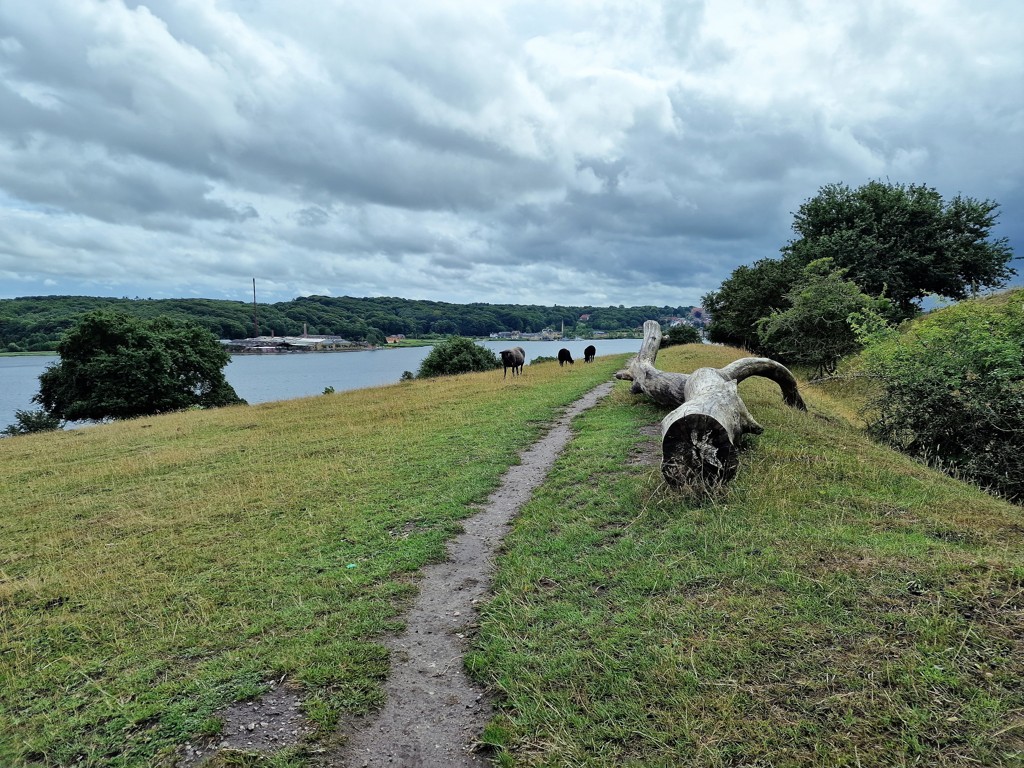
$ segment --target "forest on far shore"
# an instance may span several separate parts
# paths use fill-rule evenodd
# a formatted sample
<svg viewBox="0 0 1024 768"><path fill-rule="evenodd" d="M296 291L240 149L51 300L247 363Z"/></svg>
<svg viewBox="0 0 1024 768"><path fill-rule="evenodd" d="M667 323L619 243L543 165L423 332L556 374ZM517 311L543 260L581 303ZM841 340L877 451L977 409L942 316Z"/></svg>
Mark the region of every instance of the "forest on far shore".
<svg viewBox="0 0 1024 768"><path fill-rule="evenodd" d="M314 296L296 298L291 301L256 305L247 302L209 299L140 299L75 296L43 296L0 300L0 352L53 351L62 335L85 313L101 309L118 310L140 318L150 319L160 316L196 322L224 340L255 337L257 321L260 335L331 335L340 336L353 341L380 344L390 335L402 334L411 338L453 334L477 337L503 332L538 332L548 327L585 338L597 332L612 333L636 330L648 319L683 318L701 328L705 322L702 310L692 306L653 306L623 307L508 305L479 303L459 304L388 297L361 298Z"/></svg>

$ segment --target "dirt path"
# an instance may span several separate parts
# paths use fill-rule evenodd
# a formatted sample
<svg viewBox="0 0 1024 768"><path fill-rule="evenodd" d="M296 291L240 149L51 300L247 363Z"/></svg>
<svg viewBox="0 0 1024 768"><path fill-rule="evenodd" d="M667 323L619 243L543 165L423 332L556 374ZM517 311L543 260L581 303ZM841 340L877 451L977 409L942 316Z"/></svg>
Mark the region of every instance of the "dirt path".
<svg viewBox="0 0 1024 768"><path fill-rule="evenodd" d="M571 405L548 433L521 456L521 464L510 468L479 514L464 522L464 532L448 544L448 561L424 568L419 595L406 618L406 631L388 642L393 662L385 688L386 705L379 715L348 727L345 751L322 764L338 768L386 766L435 767L487 766L491 763L474 752L473 746L492 714L482 690L474 686L465 674L462 661L466 646L464 629L476 621L475 606L488 591L494 556L512 519L542 481L571 437L571 419L593 406L613 389L613 382L595 388Z"/></svg>

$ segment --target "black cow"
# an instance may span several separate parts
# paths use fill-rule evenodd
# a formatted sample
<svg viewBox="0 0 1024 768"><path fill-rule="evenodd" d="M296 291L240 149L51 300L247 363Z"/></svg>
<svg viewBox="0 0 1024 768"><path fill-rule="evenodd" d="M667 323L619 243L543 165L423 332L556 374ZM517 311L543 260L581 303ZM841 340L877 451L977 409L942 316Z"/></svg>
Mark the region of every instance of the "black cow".
<svg viewBox="0 0 1024 768"><path fill-rule="evenodd" d="M521 376L523 366L525 362L525 350L521 347L514 347L514 348L503 350L499 353L502 359L503 367L503 379L507 374L508 368L512 368L514 377L518 372Z"/></svg>
<svg viewBox="0 0 1024 768"><path fill-rule="evenodd" d="M574 364L574 361L569 350L565 348L561 348L558 353L558 359L560 367L566 363L570 364Z"/></svg>
<svg viewBox="0 0 1024 768"><path fill-rule="evenodd" d="M585 363L592 363L596 355L596 347L593 345L589 345L584 349Z"/></svg>

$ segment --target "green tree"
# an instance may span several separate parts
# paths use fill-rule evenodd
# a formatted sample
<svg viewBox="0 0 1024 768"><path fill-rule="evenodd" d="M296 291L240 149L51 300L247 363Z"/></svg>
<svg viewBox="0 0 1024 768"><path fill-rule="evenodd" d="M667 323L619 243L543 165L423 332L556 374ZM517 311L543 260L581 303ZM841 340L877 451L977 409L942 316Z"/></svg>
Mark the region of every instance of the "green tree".
<svg viewBox="0 0 1024 768"><path fill-rule="evenodd" d="M501 362L493 352L469 339L462 337L451 337L433 347L421 364L418 370L418 377L424 378L465 373L477 371L485 371L501 367Z"/></svg>
<svg viewBox="0 0 1024 768"><path fill-rule="evenodd" d="M367 343L379 346L387 343L385 334L380 329L372 327L367 330L365 336L365 340Z"/></svg>
<svg viewBox="0 0 1024 768"><path fill-rule="evenodd" d="M1013 255L1006 238L992 239L991 232L997 220L998 203L958 196L946 202L935 189L922 185L906 185L872 181L854 190L843 184L824 185L815 197L804 202L794 216L793 228L798 236L784 247L782 252L804 265L823 257L833 258L836 265L847 270L847 277L870 295L888 295L899 318L908 318L917 313L916 300L931 294L959 300L983 288L1002 287L1015 272L1008 264Z"/></svg>
<svg viewBox="0 0 1024 768"><path fill-rule="evenodd" d="M1019 503L1024 499L1024 289L979 301L970 301L934 312L916 321L905 333L883 335L860 356L866 369L881 386L867 411L869 433L891 445L987 488L993 489Z"/></svg>
<svg viewBox="0 0 1024 768"><path fill-rule="evenodd" d="M661 343L661 348L677 345L696 343L700 343L701 340L700 333L695 327L685 323L680 323L669 328L663 336Z"/></svg>
<svg viewBox="0 0 1024 768"><path fill-rule="evenodd" d="M852 281L844 280L844 270L836 268L831 259L820 259L809 264L803 271L803 278L785 295L789 308L775 311L757 324L761 351L788 364L812 366L818 376L834 373L840 359L860 349L860 343L850 316L878 315L888 310L888 300L869 297Z"/></svg>
<svg viewBox="0 0 1024 768"><path fill-rule="evenodd" d="M710 321L706 328L709 339L714 342L728 344L756 351L759 345L757 326L759 320L787 306L786 294L800 277L802 267L793 259L761 259L752 266L739 266L723 284L718 291L707 294L702 301L704 309L710 314Z"/></svg>
<svg viewBox="0 0 1024 768"><path fill-rule="evenodd" d="M827 185L798 209L792 227L798 236L782 248L782 259L764 259L736 269L717 291L707 294L702 301L711 316L707 329L709 340L761 351L758 321L787 306L786 296L803 277L802 268L821 258L832 258L836 266L846 270L845 278L857 284L865 294L890 298L889 320L907 319L918 313L917 300L931 293L960 300L982 289L1002 286L1016 272L1008 266L1013 254L1006 238L992 238L991 233L998 216L998 203L957 196L946 203L936 190L922 185L903 185L875 181L854 189L842 184Z"/></svg>
<svg viewBox="0 0 1024 768"><path fill-rule="evenodd" d="M454 321L447 319L441 319L431 323L431 331L436 334L457 334L459 331L459 327Z"/></svg>
<svg viewBox="0 0 1024 768"><path fill-rule="evenodd" d="M40 375L40 389L33 399L52 417L65 420L96 420L127 418L179 410L192 406L211 407L243 403L221 371L231 358L211 333L196 324L161 318L142 320L123 313L100 310L86 314L60 341L57 349L61 360Z"/></svg>

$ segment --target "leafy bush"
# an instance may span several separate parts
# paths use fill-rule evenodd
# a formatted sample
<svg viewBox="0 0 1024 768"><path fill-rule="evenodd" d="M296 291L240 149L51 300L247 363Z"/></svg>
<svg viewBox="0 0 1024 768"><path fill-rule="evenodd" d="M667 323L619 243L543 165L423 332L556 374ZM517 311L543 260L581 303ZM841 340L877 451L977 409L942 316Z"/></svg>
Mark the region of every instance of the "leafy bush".
<svg viewBox="0 0 1024 768"><path fill-rule="evenodd" d="M803 265L794 258L778 260L762 258L751 266L741 265L725 280L717 291L712 291L703 297L702 304L711 317L706 329L709 340L758 352L757 322L773 311L787 306L786 294L798 279Z"/></svg>
<svg viewBox="0 0 1024 768"><path fill-rule="evenodd" d="M818 376L834 373L841 358L858 351L861 343L850 320L851 315L863 318L869 315L877 317L888 309L888 301L867 296L855 283L844 279L845 270L836 268L830 258L813 261L804 269L802 279L785 295L790 307L782 312L777 310L757 323L761 351L788 364L812 366Z"/></svg>
<svg viewBox="0 0 1024 768"><path fill-rule="evenodd" d="M462 337L452 337L435 346L421 363L418 372L419 378L426 378L447 375L453 375L477 371L485 371L501 367L500 359L488 349L477 344L470 339Z"/></svg>
<svg viewBox="0 0 1024 768"><path fill-rule="evenodd" d="M875 436L900 449L1018 502L1024 499L1024 291L1016 291L990 299L968 302L933 313L916 323L904 333L877 340L862 355L866 368L881 384L880 393L870 403L868 415L869 431Z"/></svg>
<svg viewBox="0 0 1024 768"><path fill-rule="evenodd" d="M60 430L63 426L63 420L53 416L42 410L38 409L33 411L15 410L16 421L0 432L1 435L16 436L40 432Z"/></svg>
<svg viewBox="0 0 1024 768"><path fill-rule="evenodd" d="M661 341L661 348L671 347L669 346L696 343L700 343L701 340L700 333L695 327L685 323L681 323L668 329Z"/></svg>

